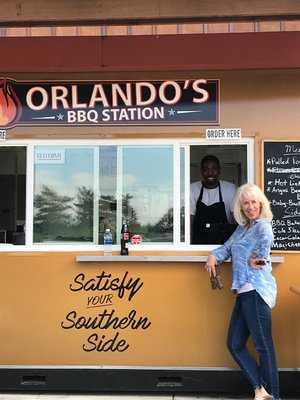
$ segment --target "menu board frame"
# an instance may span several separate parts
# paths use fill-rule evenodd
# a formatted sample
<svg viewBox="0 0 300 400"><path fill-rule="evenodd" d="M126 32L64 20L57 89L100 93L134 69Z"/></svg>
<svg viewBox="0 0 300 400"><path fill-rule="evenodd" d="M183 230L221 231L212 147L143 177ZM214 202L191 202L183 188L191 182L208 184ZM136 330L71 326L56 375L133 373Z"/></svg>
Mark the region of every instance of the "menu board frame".
<svg viewBox="0 0 300 400"><path fill-rule="evenodd" d="M262 158L262 188L264 192L270 201L270 198L268 192L267 194L265 183L266 185L265 178L265 161L266 151L265 146L266 144L275 143L286 143L287 145L291 143L298 143L299 145L299 150L300 148L300 141L294 138L288 139L290 138L286 139L268 139L262 140L261 150ZM288 249L284 248L278 249L272 248L272 253L288 253L295 254L300 253L300 248L298 249ZM300 164L299 167L300 169Z"/></svg>

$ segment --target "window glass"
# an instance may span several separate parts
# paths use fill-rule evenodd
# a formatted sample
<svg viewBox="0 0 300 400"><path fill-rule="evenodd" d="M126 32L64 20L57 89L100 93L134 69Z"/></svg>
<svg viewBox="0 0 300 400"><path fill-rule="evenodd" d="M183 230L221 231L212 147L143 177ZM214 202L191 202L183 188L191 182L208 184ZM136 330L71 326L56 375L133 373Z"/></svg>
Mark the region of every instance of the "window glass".
<svg viewBox="0 0 300 400"><path fill-rule="evenodd" d="M99 200L99 243L102 243L102 239L106 228L111 230L113 237L113 243L117 243L118 238L117 231L117 146L100 146L99 153L99 193L100 191Z"/></svg>
<svg viewBox="0 0 300 400"><path fill-rule="evenodd" d="M122 213L122 219L128 222L132 233L142 234L143 242L173 242L173 146L137 146L133 147L129 146L124 146L123 151L123 164Z"/></svg>
<svg viewBox="0 0 300 400"><path fill-rule="evenodd" d="M37 146L35 150L34 187L34 243L81 242L93 242L93 236L96 231L95 242L102 244L103 234L106 228L110 228L113 235L113 243L119 243L120 232L122 222L127 222L131 232L141 234L143 243L164 242L173 242L173 146L106 146L92 147L58 146ZM94 200L98 198L98 211L94 209ZM99 161L94 163L98 156Z"/></svg>
<svg viewBox="0 0 300 400"><path fill-rule="evenodd" d="M60 147L48 146L39 146L35 148L34 173L34 235L33 239L35 243L46 242L93 242L93 203L94 199L93 178L94 174L93 169L93 148L58 146Z"/></svg>

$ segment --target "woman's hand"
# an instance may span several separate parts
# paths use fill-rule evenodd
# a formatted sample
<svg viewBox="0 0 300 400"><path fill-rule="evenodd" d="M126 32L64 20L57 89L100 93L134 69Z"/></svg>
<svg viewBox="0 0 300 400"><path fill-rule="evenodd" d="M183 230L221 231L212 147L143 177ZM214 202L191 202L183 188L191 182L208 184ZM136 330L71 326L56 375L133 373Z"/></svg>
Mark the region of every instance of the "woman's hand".
<svg viewBox="0 0 300 400"><path fill-rule="evenodd" d="M205 268L208 272L210 277L213 276L215 277L216 275L216 266L217 262L216 257L212 254L211 253L208 257L207 261L205 265Z"/></svg>
<svg viewBox="0 0 300 400"><path fill-rule="evenodd" d="M263 259L258 258L255 254L252 254L249 259L249 263L252 268L257 269L263 269L266 263L267 262Z"/></svg>

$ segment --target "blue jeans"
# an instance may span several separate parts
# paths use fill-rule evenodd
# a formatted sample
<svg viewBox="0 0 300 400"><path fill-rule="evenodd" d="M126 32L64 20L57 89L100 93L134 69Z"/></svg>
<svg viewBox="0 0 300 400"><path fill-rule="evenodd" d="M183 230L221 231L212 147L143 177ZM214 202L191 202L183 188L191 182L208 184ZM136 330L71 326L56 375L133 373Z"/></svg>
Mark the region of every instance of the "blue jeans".
<svg viewBox="0 0 300 400"><path fill-rule="evenodd" d="M254 389L263 386L269 393L273 395L274 400L279 398L279 383L276 359L272 337L271 309L254 289L253 290L248 292L242 293L237 296L229 327L227 343L228 348L237 363L245 374ZM246 346L249 336L251 336L257 352L259 356L259 365L256 361L250 354Z"/></svg>

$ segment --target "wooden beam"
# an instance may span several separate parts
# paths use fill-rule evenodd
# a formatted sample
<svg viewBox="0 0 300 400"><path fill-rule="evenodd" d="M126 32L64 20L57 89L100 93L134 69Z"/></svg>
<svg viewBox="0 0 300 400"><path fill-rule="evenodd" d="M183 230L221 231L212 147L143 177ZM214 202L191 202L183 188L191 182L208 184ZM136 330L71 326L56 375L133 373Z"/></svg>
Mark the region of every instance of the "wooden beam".
<svg viewBox="0 0 300 400"><path fill-rule="evenodd" d="M52 37L0 38L0 74L5 75L17 72L25 73L98 72L123 71L159 71L228 70L286 68L300 68L300 39L300 32L266 32L268 33L217 34L145 36L93 37Z"/></svg>
<svg viewBox="0 0 300 400"><path fill-rule="evenodd" d="M1 0L0 26L60 25L73 24L103 24L156 23L198 21L246 19L281 19L298 18L300 14L300 2L293 0L180 0L126 0L73 0Z"/></svg>

